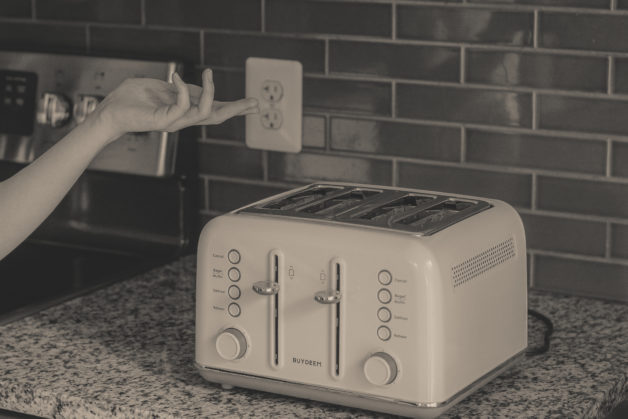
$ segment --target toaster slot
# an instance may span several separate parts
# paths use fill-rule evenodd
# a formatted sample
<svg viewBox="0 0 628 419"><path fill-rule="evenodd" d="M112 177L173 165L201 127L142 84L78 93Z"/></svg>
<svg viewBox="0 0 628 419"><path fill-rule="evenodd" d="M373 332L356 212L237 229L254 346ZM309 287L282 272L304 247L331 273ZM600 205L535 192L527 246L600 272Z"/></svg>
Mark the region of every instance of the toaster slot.
<svg viewBox="0 0 628 419"><path fill-rule="evenodd" d="M300 209L299 212L316 215L328 218L332 218L361 204L366 200L382 192L378 190L360 189L355 189L348 192L337 195L305 207Z"/></svg>
<svg viewBox="0 0 628 419"><path fill-rule="evenodd" d="M344 303L341 299L337 304L332 304L332 352L334 357L332 365L332 377L339 379L343 374L344 370L342 336L344 332L344 318L343 313L344 307ZM345 272L344 265L339 259L335 259L332 263L333 280L332 284L332 288L340 295L345 292L344 287L344 280Z"/></svg>
<svg viewBox="0 0 628 419"><path fill-rule="evenodd" d="M456 222L460 219L472 214L478 202L452 199L448 199L439 203L417 211L405 217L396 219L393 223L404 226L413 227L416 231L429 232L435 229L441 229Z"/></svg>
<svg viewBox="0 0 628 419"><path fill-rule="evenodd" d="M270 267L269 277L271 282L276 283L280 291L271 296L270 301L270 324L271 328L270 339L270 353L271 357L270 362L271 366L276 369L283 366L282 341L283 320L282 313L283 302L282 298L283 278L283 256L281 252L277 250L270 251L269 263Z"/></svg>
<svg viewBox="0 0 628 419"><path fill-rule="evenodd" d="M342 187L324 186L317 186L279 199L266 204L260 208L275 210L281 210L283 211L290 210L303 205L320 200L333 193L343 189Z"/></svg>
<svg viewBox="0 0 628 419"><path fill-rule="evenodd" d="M434 201L435 196L411 194L390 202L353 217L354 219L366 220L378 223L382 223L395 218L402 217L409 212L426 205L426 203Z"/></svg>

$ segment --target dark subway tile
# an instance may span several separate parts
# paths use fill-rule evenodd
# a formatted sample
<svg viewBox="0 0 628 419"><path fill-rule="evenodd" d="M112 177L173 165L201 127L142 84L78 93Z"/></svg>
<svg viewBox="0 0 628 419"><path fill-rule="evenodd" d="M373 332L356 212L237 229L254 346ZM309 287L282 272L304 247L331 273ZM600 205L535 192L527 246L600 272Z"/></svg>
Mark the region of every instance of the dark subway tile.
<svg viewBox="0 0 628 419"><path fill-rule="evenodd" d="M550 48L560 48L602 51L628 51L628 16L617 15L579 14L569 14L540 12L540 23L539 46Z"/></svg>
<svg viewBox="0 0 628 419"><path fill-rule="evenodd" d="M330 71L338 73L355 73L404 78L443 81L458 81L460 74L460 48L448 47L400 45L386 43L378 43L339 41L330 41L329 61Z"/></svg>
<svg viewBox="0 0 628 419"><path fill-rule="evenodd" d="M477 123L507 126L530 127L532 119L531 95L527 93L521 93L456 87L411 85L398 83L397 88L397 114L401 117L469 123Z"/></svg>
<svg viewBox="0 0 628 419"><path fill-rule="evenodd" d="M331 149L397 156L452 161L460 161L460 129L450 127L440 127L382 121L359 120L343 118L333 118L331 124Z"/></svg>
<svg viewBox="0 0 628 419"><path fill-rule="evenodd" d="M208 208L206 204L207 202L207 183L204 178L199 178L198 181L198 206L199 210L204 211L206 211Z"/></svg>
<svg viewBox="0 0 628 419"><path fill-rule="evenodd" d="M244 72L232 71L213 70L213 79L215 86L215 99L221 101L229 101L238 100L245 97L245 77Z"/></svg>
<svg viewBox="0 0 628 419"><path fill-rule="evenodd" d="M628 302L628 266L609 263L577 260L541 255L535 255L534 288L544 290L616 300Z"/></svg>
<svg viewBox="0 0 628 419"><path fill-rule="evenodd" d="M295 154L269 153L269 175L271 179L305 182L315 180L343 181L372 184L390 185L392 180L392 162L373 159L304 153Z"/></svg>
<svg viewBox="0 0 628 419"><path fill-rule="evenodd" d="M302 142L304 147L324 148L326 144L326 122L324 117L303 115L302 124Z"/></svg>
<svg viewBox="0 0 628 419"><path fill-rule="evenodd" d="M458 42L470 42L524 46L532 46L532 41L534 18L532 12L520 12L472 8L437 7L431 6L427 7L406 6L398 5L397 10L397 37L402 38L437 41Z"/></svg>
<svg viewBox="0 0 628 419"><path fill-rule="evenodd" d="M0 3L0 16L5 17L30 18L32 14L31 13L31 1L21 0L2 0Z"/></svg>
<svg viewBox="0 0 628 419"><path fill-rule="evenodd" d="M628 217L628 184L580 179L567 179L542 176L538 176L537 204L539 209L603 216L622 217Z"/></svg>
<svg viewBox="0 0 628 419"><path fill-rule="evenodd" d="M66 0L36 0L35 5L36 15L36 19L63 20L117 23L140 24L141 20L140 0L73 0L69 2Z"/></svg>
<svg viewBox="0 0 628 419"><path fill-rule="evenodd" d="M198 33L183 31L141 28L127 28L115 27L93 26L90 30L90 51L95 54L107 55L141 59L174 60L179 60L189 63L198 63L200 56L200 42Z"/></svg>
<svg viewBox="0 0 628 419"><path fill-rule="evenodd" d="M400 162L399 167L399 186L416 188L448 193L456 193L503 200L516 207L530 207L531 197L531 175L517 174L471 169L455 167L449 167L415 164Z"/></svg>
<svg viewBox="0 0 628 419"><path fill-rule="evenodd" d="M210 125L206 126L206 134L207 138L226 140L231 140L243 142L245 141L245 117L235 117L217 125Z"/></svg>
<svg viewBox="0 0 628 419"><path fill-rule="evenodd" d="M547 129L606 133L624 135L628 132L628 118L618 117L622 115L628 115L628 101L612 99L608 100L602 99L561 96L539 95L538 99L539 117L539 127Z"/></svg>
<svg viewBox="0 0 628 419"><path fill-rule="evenodd" d="M607 148L606 143L602 141L572 139L555 137L519 134L510 134L488 131L469 129L467 133L467 161L481 163L509 166L579 172L605 175Z"/></svg>
<svg viewBox="0 0 628 419"><path fill-rule="evenodd" d="M605 223L536 215L521 214L524 223L526 235L526 244L529 249L546 250L597 256L604 256L606 241L606 227Z"/></svg>
<svg viewBox="0 0 628 419"><path fill-rule="evenodd" d="M325 46L323 40L309 40L279 37L272 37L255 35L218 34L212 33L206 33L204 42L205 64L232 67L243 67L247 58L251 56L258 57L295 60L301 62L304 72L324 72L325 56Z"/></svg>
<svg viewBox="0 0 628 419"><path fill-rule="evenodd" d="M338 80L323 78L305 78L303 84L303 107L318 110L329 110L344 111L363 114L390 115L391 111L392 92L390 83L383 83L363 81Z"/></svg>
<svg viewBox="0 0 628 419"><path fill-rule="evenodd" d="M612 146L612 175L615 176L628 177L628 143L623 143L615 142Z"/></svg>
<svg viewBox="0 0 628 419"><path fill-rule="evenodd" d="M327 1L287 0L266 0L266 30L273 32L345 34L386 37L392 37L392 6L387 4Z"/></svg>
<svg viewBox="0 0 628 419"><path fill-rule="evenodd" d="M263 177L262 156L262 152L258 150L254 150L240 146L235 146L208 144L199 144L199 173L212 174L261 179Z"/></svg>
<svg viewBox="0 0 628 419"><path fill-rule="evenodd" d="M613 224L611 234L611 256L615 257L628 258L628 225L617 224Z"/></svg>
<svg viewBox="0 0 628 419"><path fill-rule="evenodd" d="M498 4L510 4L533 5L568 7L582 8L605 9L610 9L610 0L559 0L561 1L553 0L468 0L469 3Z"/></svg>
<svg viewBox="0 0 628 419"><path fill-rule="evenodd" d="M618 93L628 93L628 58L615 58L615 69L614 73L615 77L615 83L613 87L614 91Z"/></svg>
<svg viewBox="0 0 628 419"><path fill-rule="evenodd" d="M233 210L257 201L279 193L284 192L288 189L265 185L259 185L243 184L232 182L217 181L211 180L209 183L209 194L210 210L225 212Z"/></svg>
<svg viewBox="0 0 628 419"><path fill-rule="evenodd" d="M85 53L87 48L86 43L86 27L77 25L67 25L48 23L31 23L3 22L0 26L0 49L23 51L31 51L55 53Z"/></svg>
<svg viewBox="0 0 628 419"><path fill-rule="evenodd" d="M617 0L617 8L620 9L628 9L628 0Z"/></svg>
<svg viewBox="0 0 628 419"><path fill-rule="evenodd" d="M210 1L202 0L146 0L146 24L169 25L183 27L198 27L243 30L259 30L261 26L261 9L260 0L214 0Z"/></svg>
<svg viewBox="0 0 628 419"><path fill-rule="evenodd" d="M473 83L483 83L510 86L524 86L529 87L607 92L607 59L602 57L590 57L511 52L480 50L469 50L467 54L467 64L466 81Z"/></svg>

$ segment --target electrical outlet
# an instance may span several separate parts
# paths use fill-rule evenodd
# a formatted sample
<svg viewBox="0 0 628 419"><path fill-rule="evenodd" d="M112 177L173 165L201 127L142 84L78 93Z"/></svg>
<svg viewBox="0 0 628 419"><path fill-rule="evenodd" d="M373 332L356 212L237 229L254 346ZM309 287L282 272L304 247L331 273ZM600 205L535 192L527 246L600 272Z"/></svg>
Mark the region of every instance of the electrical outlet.
<svg viewBox="0 0 628 419"><path fill-rule="evenodd" d="M300 152L302 147L302 64L297 61L249 57L246 62L246 96L256 98L259 103L260 113L246 115L246 144L250 148L289 152Z"/></svg>

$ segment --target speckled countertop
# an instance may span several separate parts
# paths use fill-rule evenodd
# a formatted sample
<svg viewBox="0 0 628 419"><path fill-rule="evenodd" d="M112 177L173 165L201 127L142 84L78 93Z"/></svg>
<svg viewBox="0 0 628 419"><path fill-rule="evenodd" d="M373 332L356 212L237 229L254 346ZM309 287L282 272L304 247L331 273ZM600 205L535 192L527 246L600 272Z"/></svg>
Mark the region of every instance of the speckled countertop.
<svg viewBox="0 0 628 419"><path fill-rule="evenodd" d="M48 417L292 417L384 417L370 412L241 389L225 390L202 379L193 367L194 345L194 290L195 258L190 256L171 264L0 328L0 408ZM573 297L531 293L528 305L552 318L556 327L549 354L528 358L450 410L446 417L601 417L626 396L628 389L628 305ZM530 317L530 344L541 343L543 325Z"/></svg>

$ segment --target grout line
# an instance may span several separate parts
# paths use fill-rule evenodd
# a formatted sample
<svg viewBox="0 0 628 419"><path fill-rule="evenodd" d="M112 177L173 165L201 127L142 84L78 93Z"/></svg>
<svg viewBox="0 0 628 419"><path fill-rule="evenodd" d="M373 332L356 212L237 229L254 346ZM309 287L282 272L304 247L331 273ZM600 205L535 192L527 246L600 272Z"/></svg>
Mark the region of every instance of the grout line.
<svg viewBox="0 0 628 419"><path fill-rule="evenodd" d="M391 83L391 116L393 119L396 118L397 114L397 85L396 81L393 80Z"/></svg>
<svg viewBox="0 0 628 419"><path fill-rule="evenodd" d="M611 222L615 224L619 224L628 226L628 219L624 218L618 218L588 214L572 213L540 209L534 210L527 208L520 207L515 209L521 214L534 215L538 215L542 216L560 218L578 221L595 222L600 223Z"/></svg>
<svg viewBox="0 0 628 419"><path fill-rule="evenodd" d="M607 222L606 225L606 232L605 253L605 257L609 259L613 256L611 256L612 242L612 227L611 222Z"/></svg>
<svg viewBox="0 0 628 419"><path fill-rule="evenodd" d="M392 40L396 40L397 38L397 4L394 0L392 4L391 20Z"/></svg>
<svg viewBox="0 0 628 419"><path fill-rule="evenodd" d="M206 139L207 137L207 132L206 125L201 125L201 138L199 139Z"/></svg>
<svg viewBox="0 0 628 419"><path fill-rule="evenodd" d="M539 47L539 31L540 21L539 10L535 8L534 12L533 23L533 48L536 48L535 49Z"/></svg>
<svg viewBox="0 0 628 419"><path fill-rule="evenodd" d="M535 284L534 278L535 262L535 257L534 253L529 252L530 260L529 268L530 268L528 273L529 285L530 288L533 288Z"/></svg>
<svg viewBox="0 0 628 419"><path fill-rule="evenodd" d="M141 26L146 26L146 0L140 0L140 10Z"/></svg>
<svg viewBox="0 0 628 419"><path fill-rule="evenodd" d="M204 30L200 30L199 34L200 40L199 38L200 52L200 63L203 67L205 64L205 55L204 34Z"/></svg>
<svg viewBox="0 0 628 419"><path fill-rule="evenodd" d="M268 181L269 177L268 151L267 150L263 150L261 155L262 159L263 179L266 183Z"/></svg>
<svg viewBox="0 0 628 419"><path fill-rule="evenodd" d="M612 177L612 163L613 147L613 143L610 139L608 141L607 139L607 144L606 165L606 177Z"/></svg>
<svg viewBox="0 0 628 419"><path fill-rule="evenodd" d="M261 0L260 5L261 8L260 13L261 22L260 23L260 31L263 33L267 32L266 31L266 0Z"/></svg>
<svg viewBox="0 0 628 419"><path fill-rule="evenodd" d="M330 44L329 39L325 39L324 44L324 73L325 75L329 75L330 71L329 70L329 64L330 48Z"/></svg>
<svg viewBox="0 0 628 419"><path fill-rule="evenodd" d="M532 130L538 130L539 128L539 118L538 93L535 91L533 91L531 100L532 104Z"/></svg>
<svg viewBox="0 0 628 419"><path fill-rule="evenodd" d="M397 159L393 159L392 162L391 168L392 172L392 175L391 180L392 186L398 186L399 179L398 170L398 163Z"/></svg>
<svg viewBox="0 0 628 419"><path fill-rule="evenodd" d="M297 185L299 185L302 183L287 181L264 181L260 179L242 178L234 177L226 175L204 174L200 173L199 177L206 179L208 181L216 181L246 185L263 186L269 186L281 188L285 187L288 188L293 188Z"/></svg>
<svg viewBox="0 0 628 419"><path fill-rule="evenodd" d="M537 173L532 173L531 195L531 209L534 210L538 209L537 197L538 191L538 177Z"/></svg>
<svg viewBox="0 0 628 419"><path fill-rule="evenodd" d="M85 35L86 49L86 53L89 54L91 50L91 25L88 23L85 28Z"/></svg>
<svg viewBox="0 0 628 419"><path fill-rule="evenodd" d="M572 260L578 260L582 261L602 263L607 264L615 264L619 265L628 266L628 259L612 258L608 258L601 256L594 256L582 254L574 253L565 253L556 251L535 249L528 249L528 252L535 255L549 256Z"/></svg>
<svg viewBox="0 0 628 419"><path fill-rule="evenodd" d="M325 115L325 151L331 151L331 127L332 119L330 115Z"/></svg>
<svg viewBox="0 0 628 419"><path fill-rule="evenodd" d="M611 0L610 3L610 10L614 11L617 10L617 0Z"/></svg>
<svg viewBox="0 0 628 419"><path fill-rule="evenodd" d="M467 130L465 126L461 126L460 129L460 163L465 163L466 161L467 147Z"/></svg>
<svg viewBox="0 0 628 419"><path fill-rule="evenodd" d="M36 20L37 13L36 12L36 0L31 0L31 18L32 20Z"/></svg>
<svg viewBox="0 0 628 419"><path fill-rule="evenodd" d="M459 81L462 85L466 83L466 62L467 50L465 46L461 46L460 51L460 70Z"/></svg>
<svg viewBox="0 0 628 419"><path fill-rule="evenodd" d="M608 65L607 88L607 92L610 96L614 94L615 79L615 60L613 56L609 56L608 59Z"/></svg>

